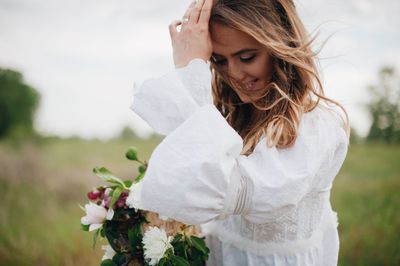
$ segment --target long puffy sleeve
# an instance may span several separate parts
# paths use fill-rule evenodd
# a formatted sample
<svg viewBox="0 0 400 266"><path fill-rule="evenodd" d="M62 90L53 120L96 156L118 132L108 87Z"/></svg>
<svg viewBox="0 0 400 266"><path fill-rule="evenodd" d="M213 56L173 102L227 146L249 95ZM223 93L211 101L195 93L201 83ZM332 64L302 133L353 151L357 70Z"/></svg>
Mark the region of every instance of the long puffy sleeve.
<svg viewBox="0 0 400 266"><path fill-rule="evenodd" d="M144 82L140 88L135 88L134 95L134 99L131 108L155 130L158 134L167 135L182 123L191 114L200 106L212 103L211 88L211 74L208 66L202 59L194 59L186 67L178 69L163 76L157 79L150 79Z"/></svg>
<svg viewBox="0 0 400 266"><path fill-rule="evenodd" d="M329 187L343 162L347 149L347 138L345 133L327 109L319 107L303 116L295 144L287 149L270 148L266 146L265 139L261 139L251 156L240 155L243 146L242 139L208 100L204 100L210 92L199 91L196 99L189 81L185 81L174 73L175 77L168 77L169 81L167 88L179 89L182 93L185 92L188 102L184 114L179 113L182 98L170 93L165 93L162 100L176 110L168 115L157 117L156 111L149 110L159 106L149 106L145 114L143 104L152 102L147 97L161 97L158 93L166 88L165 77L139 88L146 91L146 96L134 99L132 107L134 111L139 113L154 126L164 119L169 119L174 122L168 128L170 132L154 151L149 161L149 166L143 180L132 187L132 204L138 208L157 212L165 216L190 224L199 224L215 219L222 219L229 215L242 215L251 222L260 223L276 218L293 208L309 193L313 191L323 190ZM191 72L200 67L204 69L207 64L199 62L198 67L187 67L184 71ZM209 86L205 84L195 88L209 90ZM205 78L202 82L206 83L210 81Z"/></svg>

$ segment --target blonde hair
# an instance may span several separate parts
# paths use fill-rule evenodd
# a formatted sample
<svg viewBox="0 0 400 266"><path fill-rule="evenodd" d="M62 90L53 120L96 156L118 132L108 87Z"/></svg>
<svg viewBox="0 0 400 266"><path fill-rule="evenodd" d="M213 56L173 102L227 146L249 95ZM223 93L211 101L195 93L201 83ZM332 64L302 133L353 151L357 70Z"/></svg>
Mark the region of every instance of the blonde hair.
<svg viewBox="0 0 400 266"><path fill-rule="evenodd" d="M240 134L244 141L244 147L242 153L247 155L252 152L262 136L265 136L269 147L285 148L290 146L296 141L299 124L303 114L314 109L320 101L337 105L344 111L346 128L348 125L348 119L347 114L343 107L335 101L325 97L322 83L320 79L316 65L316 54L310 49L315 37L310 39L296 11L295 6L292 0L217 0L212 10L210 23L220 23L238 30L247 34L263 45L269 52L272 57L272 78L270 83L263 89L262 96L251 100L250 104L243 104L232 88L237 86L239 90L246 90L221 71L218 71L218 66L212 62L213 82L212 86L215 105L231 126ZM253 107L263 112L262 118L249 124L249 119L253 112Z"/></svg>

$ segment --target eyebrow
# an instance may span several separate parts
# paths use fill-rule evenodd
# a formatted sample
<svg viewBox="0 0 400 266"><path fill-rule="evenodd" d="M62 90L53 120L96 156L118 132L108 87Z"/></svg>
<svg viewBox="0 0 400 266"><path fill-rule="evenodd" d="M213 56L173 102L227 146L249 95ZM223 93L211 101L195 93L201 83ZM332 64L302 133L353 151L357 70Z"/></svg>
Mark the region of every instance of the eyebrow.
<svg viewBox="0 0 400 266"><path fill-rule="evenodd" d="M232 54L232 56L236 56L241 54L249 52L254 52L259 50L254 48L253 49L245 48L247 49L243 49L236 52ZM213 53L214 56L216 56L225 57L221 55L216 53Z"/></svg>

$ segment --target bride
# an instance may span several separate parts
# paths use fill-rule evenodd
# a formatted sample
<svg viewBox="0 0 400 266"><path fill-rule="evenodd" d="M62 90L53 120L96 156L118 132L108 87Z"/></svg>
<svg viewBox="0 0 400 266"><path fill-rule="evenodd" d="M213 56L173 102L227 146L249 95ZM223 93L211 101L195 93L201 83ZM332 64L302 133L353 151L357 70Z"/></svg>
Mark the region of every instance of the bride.
<svg viewBox="0 0 400 266"><path fill-rule="evenodd" d="M173 21L169 27L173 49L173 56L176 69L160 78L147 80L134 93L132 109L152 126L155 131L166 136L151 156L145 179L132 187L132 206L158 213L185 223L200 225L211 250L207 265L337 265L339 246L336 213L331 209L330 196L332 184L346 156L348 143L348 117L341 105L325 96L316 65L316 56L310 47L312 43L297 13L293 0L216 0L199 0L191 4L181 20Z"/></svg>

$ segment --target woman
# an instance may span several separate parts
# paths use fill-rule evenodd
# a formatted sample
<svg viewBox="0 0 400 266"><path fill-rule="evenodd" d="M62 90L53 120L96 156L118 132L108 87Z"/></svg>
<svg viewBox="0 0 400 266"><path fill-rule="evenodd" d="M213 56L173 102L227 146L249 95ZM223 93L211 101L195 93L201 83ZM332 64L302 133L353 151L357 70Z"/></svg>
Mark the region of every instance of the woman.
<svg viewBox="0 0 400 266"><path fill-rule="evenodd" d="M315 64L315 59L305 30L297 14L292 0L220 0L213 4L211 0L200 0L191 4L181 21L172 22L170 29L176 70L160 78L146 81L135 93L132 109L150 124L158 133L167 135L151 156L148 169L142 182L133 187L129 202L136 207L152 211L189 224L201 224L211 251L208 265L336 265L339 247L336 214L332 211L329 198L332 183L344 160L348 146L347 119L339 119L338 104L325 97Z"/></svg>

